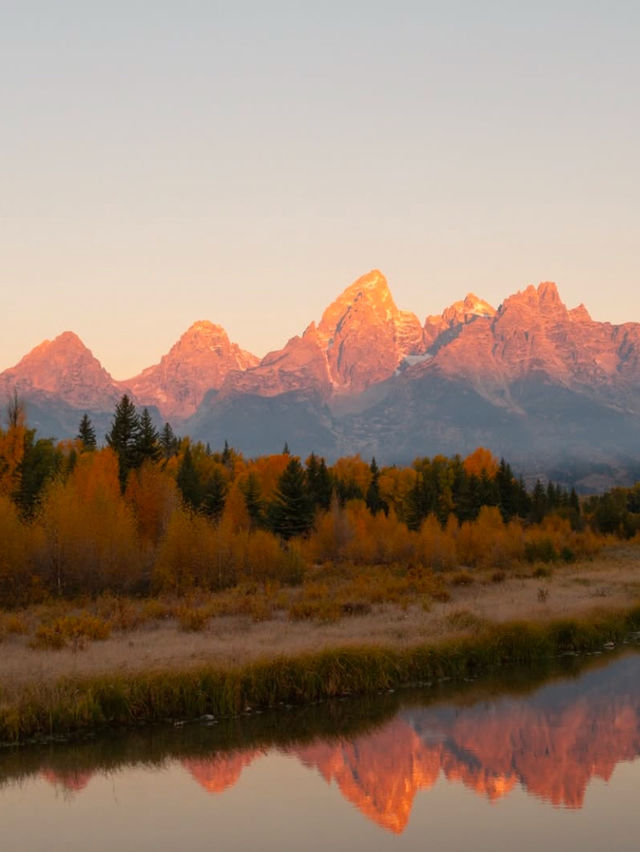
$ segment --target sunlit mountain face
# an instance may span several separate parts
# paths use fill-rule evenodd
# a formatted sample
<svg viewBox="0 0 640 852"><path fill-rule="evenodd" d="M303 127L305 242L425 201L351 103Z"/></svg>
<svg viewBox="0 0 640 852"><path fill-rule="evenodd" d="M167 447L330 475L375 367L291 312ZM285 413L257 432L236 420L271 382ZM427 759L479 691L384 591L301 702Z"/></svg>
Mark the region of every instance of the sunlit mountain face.
<svg viewBox="0 0 640 852"><path fill-rule="evenodd" d="M67 332L32 349L18 364L0 374L0 394L9 395L15 390L24 398L31 424L59 438L75 436L80 417L86 410L96 418L100 432L121 393L128 393L137 405L149 407L158 424L169 419L180 432L213 444L224 434L236 448L250 455L278 452L285 441L301 456L314 451L330 458L360 452L386 463L409 463L418 455L468 453L481 444L516 464L520 471L550 475L557 480L581 484L584 490L630 481L640 473L640 449L636 438L640 422L640 323L632 322L617 325L593 320L584 305L568 309L551 281L529 287L506 298L497 309L472 293L424 321L396 305L384 274L374 269L346 288L301 334L260 360L231 341L222 327L205 320L194 323L158 362L125 382L115 381L75 334Z"/></svg>
<svg viewBox="0 0 640 852"><path fill-rule="evenodd" d="M381 828L400 835L408 826L418 793L425 795L438 784L461 784L491 804L519 789L551 806L581 809L591 780L598 778L608 781L619 762L636 760L640 754L640 656L628 656L571 680L557 680L523 697L504 696L472 702L404 706L393 718L362 735L316 739L299 745L241 748L180 759L185 770L206 792L220 796L241 782L243 773L275 750L296 760L339 790L344 799ZM67 766L61 770L48 765L40 770L43 778L70 793L80 794L91 778L91 772Z"/></svg>

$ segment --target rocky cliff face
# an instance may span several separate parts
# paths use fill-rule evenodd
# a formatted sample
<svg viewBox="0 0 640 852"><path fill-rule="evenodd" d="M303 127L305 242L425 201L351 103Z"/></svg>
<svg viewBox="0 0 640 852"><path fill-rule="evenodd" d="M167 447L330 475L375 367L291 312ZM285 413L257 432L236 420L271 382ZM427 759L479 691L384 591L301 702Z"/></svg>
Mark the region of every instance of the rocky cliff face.
<svg viewBox="0 0 640 852"><path fill-rule="evenodd" d="M325 311L317 326L313 321L301 336L293 337L283 349L268 354L254 370L230 375L223 388L223 395L251 394L270 396L296 391L313 393L325 400L335 394L358 393L373 384L389 377L406 355L423 353L426 349L424 332L417 317L411 313L399 310L393 300L385 277L376 269L349 286Z"/></svg>
<svg viewBox="0 0 640 852"><path fill-rule="evenodd" d="M583 305L569 311L562 301L555 284L547 282L520 292L506 299L494 315L478 316L476 321L462 324L457 335L438 349L425 369L436 370L445 376L463 381L494 404L522 410L510 392L513 385L533 377L635 412L640 412L640 380L639 361L640 325L633 323L619 326L593 321Z"/></svg>
<svg viewBox="0 0 640 852"><path fill-rule="evenodd" d="M91 352L73 332L66 331L51 341L47 340L38 345L20 360L18 364L0 374L0 384L5 396L10 395L14 389L23 397L28 398L35 394L41 397L45 395L55 400L59 400L74 408L101 411L109 411L123 392L121 385L114 381Z"/></svg>
<svg viewBox="0 0 640 852"><path fill-rule="evenodd" d="M490 318L496 315L496 310L490 304L470 292L463 300L455 302L443 311L442 315L431 315L426 318L425 325L425 338L432 345L444 332L457 331L460 327L473 321L477 318Z"/></svg>
<svg viewBox="0 0 640 852"><path fill-rule="evenodd" d="M229 372L246 370L256 365L259 359L230 341L228 335L222 327L207 321L200 321L193 324L157 365L147 368L143 372L124 383L131 391L139 404L156 406L165 418L182 419L193 414L209 389L219 390Z"/></svg>

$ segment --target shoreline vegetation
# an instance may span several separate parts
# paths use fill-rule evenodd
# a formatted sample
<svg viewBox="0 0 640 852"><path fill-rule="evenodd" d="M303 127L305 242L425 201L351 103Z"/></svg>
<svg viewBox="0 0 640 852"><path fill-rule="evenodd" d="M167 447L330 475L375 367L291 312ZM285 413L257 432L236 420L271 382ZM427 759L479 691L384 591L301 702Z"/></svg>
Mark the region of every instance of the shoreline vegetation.
<svg viewBox="0 0 640 852"><path fill-rule="evenodd" d="M589 617L559 619L543 623L521 621L488 626L474 636L464 636L432 644L422 644L402 649L371 647L335 648L294 657L273 657L234 667L206 665L188 669L72 677L23 687L10 699L0 700L0 743L19 745L34 739L85 733L96 729L202 718L222 718L292 704L310 704L340 696L361 696L403 687L430 685L443 679L475 679L510 666L546 662L563 655L598 651L630 640L640 629L640 605L626 610L593 613Z"/></svg>
<svg viewBox="0 0 640 852"><path fill-rule="evenodd" d="M5 744L0 751L0 786L46 771L72 783L88 772L112 772L130 765L163 766L169 761L179 759L209 760L255 749L260 751L317 743L319 738L325 742L342 742L346 739L371 734L393 718L401 708L428 707L444 704L465 707L501 696L524 697L557 680L578 678L611 662L611 654L597 656L567 655L516 669L502 668L477 680L440 680L427 687L390 689L361 696L340 697L303 705L281 704L264 712L246 712L213 720L208 716L177 723L143 724L121 728L107 727L96 737L93 732L71 736L44 737L30 742L28 748Z"/></svg>
<svg viewBox="0 0 640 852"><path fill-rule="evenodd" d="M169 424L158 434L146 409L140 416L126 396L118 403L105 447L99 448L91 422L85 414L76 440L57 443L28 428L19 399L14 396L0 438L0 738L4 742L163 719L227 715L286 703L311 702L339 695L367 693L445 677L473 677L497 667L593 650L608 642L617 643L640 628L640 484L585 498L550 482L527 488L506 463L480 447L467 456L419 458L410 466L382 466L353 455L330 464L312 454L303 463L285 447L280 454L247 460L226 443L221 451L175 436Z"/></svg>

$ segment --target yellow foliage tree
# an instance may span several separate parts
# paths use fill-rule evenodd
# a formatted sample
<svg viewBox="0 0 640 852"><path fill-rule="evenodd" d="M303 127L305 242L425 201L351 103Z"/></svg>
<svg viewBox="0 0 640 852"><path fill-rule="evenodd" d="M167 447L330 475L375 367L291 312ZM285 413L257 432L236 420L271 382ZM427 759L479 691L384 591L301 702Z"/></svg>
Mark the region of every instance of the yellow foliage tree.
<svg viewBox="0 0 640 852"><path fill-rule="evenodd" d="M96 453L81 455L76 467L66 482L56 480L48 486L44 495L39 523L43 533L43 545L40 564L49 584L58 594L93 593L106 589L123 590L135 588L143 581L139 542L133 513L120 494L119 487L117 458L110 449Z"/></svg>
<svg viewBox="0 0 640 852"><path fill-rule="evenodd" d="M430 514L423 522L416 538L416 557L418 562L435 570L445 570L453 568L457 563L457 547L456 542L458 531L458 522L454 515L450 515L444 530L435 514Z"/></svg>
<svg viewBox="0 0 640 852"><path fill-rule="evenodd" d="M29 603L34 597L38 597L37 579L34 575L33 564L37 547L39 543L37 535L32 528L21 521L15 506L6 495L0 495L0 605L9 606Z"/></svg>
<svg viewBox="0 0 640 852"><path fill-rule="evenodd" d="M139 469L131 473L128 480L126 492L126 501L132 507L141 539L149 544L156 546L165 534L172 514L181 502L174 480L156 465L146 461Z"/></svg>
<svg viewBox="0 0 640 852"><path fill-rule="evenodd" d="M471 454L464 459L463 465L465 470L468 475L474 475L479 477L484 474L491 479L495 478L499 468L499 462L489 449L482 447L477 447Z"/></svg>

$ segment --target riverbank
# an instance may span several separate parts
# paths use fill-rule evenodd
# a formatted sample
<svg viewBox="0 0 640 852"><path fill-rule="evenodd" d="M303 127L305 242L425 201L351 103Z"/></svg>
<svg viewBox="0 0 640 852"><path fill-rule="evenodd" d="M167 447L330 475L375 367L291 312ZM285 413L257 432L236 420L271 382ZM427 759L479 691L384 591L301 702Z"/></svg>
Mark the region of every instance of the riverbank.
<svg viewBox="0 0 640 852"><path fill-rule="evenodd" d="M560 654L598 650L608 643L617 643L640 628L640 579L637 550L620 548L592 562L563 566L547 573L535 570L498 578L476 575L471 582L453 573L435 597L412 602L373 604L363 598L331 621L291 619L290 613L276 608L262 621L250 615L218 615L198 624L198 630L186 630L179 617L150 618L113 631L105 641L74 643L59 650L33 648L33 634L10 633L1 645L0 740L17 742L31 737L61 734L106 725L128 725L170 718L189 718L207 714L221 716L284 703L310 702L342 694L366 693L446 677L473 677L501 666L545 660ZM191 603L197 613L206 602ZM26 624L33 612L20 616Z"/></svg>

